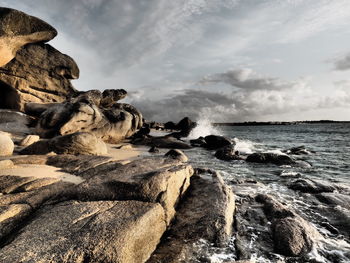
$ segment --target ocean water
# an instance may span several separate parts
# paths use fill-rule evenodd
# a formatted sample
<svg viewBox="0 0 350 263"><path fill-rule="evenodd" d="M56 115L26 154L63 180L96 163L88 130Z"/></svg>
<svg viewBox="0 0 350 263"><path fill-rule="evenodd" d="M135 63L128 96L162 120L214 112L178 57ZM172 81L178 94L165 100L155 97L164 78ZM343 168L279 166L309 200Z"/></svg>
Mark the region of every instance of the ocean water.
<svg viewBox="0 0 350 263"><path fill-rule="evenodd" d="M256 193L266 193L275 196L279 201L295 210L300 215L314 225L324 237L317 248L308 255L309 262L350 262L350 228L346 235L332 233L323 223L327 222L334 227L331 215L321 212L327 210L326 204L320 204L312 194L305 194L289 189L288 185L297 178L302 178L321 180L327 183L337 184L346 189L350 190L350 123L322 124L302 124L281 126L277 125L263 126L237 126L211 127L208 121L201 121L190 137L204 136L210 134L224 135L236 141L236 148L242 154L249 154L255 152L271 152L282 153L283 150L302 145L314 153L306 155L292 156L297 159L307 161L313 167L305 168L264 164L254 164L243 161L222 161L214 158L214 152L199 148L195 148L187 151L193 166L211 168L219 171L227 183L232 185L236 179L258 181L262 186L253 188L241 189L244 197L244 191L252 195ZM213 248L208 250L210 262L229 262L236 260L233 235L231 245L221 250ZM254 242L258 239L259 231L251 232L251 258L259 262L284 262L284 257L277 255L268 257L258 249ZM340 217L349 227L350 211L345 207L335 207L335 212L339 212ZM242 195L239 192L237 196L238 202ZM247 226L254 230L257 226ZM349 195L350 192L345 190L345 194Z"/></svg>

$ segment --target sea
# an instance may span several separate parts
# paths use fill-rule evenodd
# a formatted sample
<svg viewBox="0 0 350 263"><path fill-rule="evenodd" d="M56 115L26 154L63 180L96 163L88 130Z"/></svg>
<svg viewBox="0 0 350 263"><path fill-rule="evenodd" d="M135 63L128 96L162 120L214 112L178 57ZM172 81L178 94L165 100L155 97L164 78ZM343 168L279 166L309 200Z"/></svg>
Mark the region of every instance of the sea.
<svg viewBox="0 0 350 263"><path fill-rule="evenodd" d="M294 158L308 162L312 166L307 168L287 166L280 166L269 164L248 163L244 161L222 161L215 158L214 151L198 148L194 148L186 152L189 156L194 167L210 168L219 171L224 180L235 189L235 184L239 181L256 182L260 187L251 187L247 185L245 191L240 188L240 193L236 193L236 204L247 194L253 196L259 193L272 195L283 204L292 209L318 229L324 238L309 254L300 261L292 261L276 253L268 253L260 249L262 245L258 245L261 226L253 225L245 226L250 229L249 252L251 262L350 262L350 204L329 208L327 204L317 201L313 194L303 193L287 188L294 180L301 179L320 180L325 183L341 186L344 190L343 194L349 197L350 181L350 123L323 123L287 125L231 126L225 126L213 127L208 120L198 121L198 125L192 132L189 139L211 134L222 135L230 138L235 141L237 150L244 156L256 152L269 152L283 154L284 150L299 146L305 146L310 154L293 156ZM207 255L207 262L232 262L238 259L235 243L236 238L234 233L228 246L224 248L216 248L207 244L198 244L199 249L203 249ZM342 231L337 231L339 224L343 227Z"/></svg>

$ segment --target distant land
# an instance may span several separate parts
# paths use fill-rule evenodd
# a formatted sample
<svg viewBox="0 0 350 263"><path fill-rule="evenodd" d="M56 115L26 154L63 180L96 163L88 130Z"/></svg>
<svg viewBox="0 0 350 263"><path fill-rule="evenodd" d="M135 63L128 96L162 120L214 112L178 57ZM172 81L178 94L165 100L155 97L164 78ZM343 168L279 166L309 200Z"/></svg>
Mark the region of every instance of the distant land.
<svg viewBox="0 0 350 263"><path fill-rule="evenodd" d="M336 123L350 123L350 121L343 121L325 120L308 120L304 121L288 121L290 122L284 121L272 121L262 122L254 121L242 122L238 122L226 123L228 122L222 123L212 123L213 126L255 126L274 125L289 125L308 124L317 124Z"/></svg>

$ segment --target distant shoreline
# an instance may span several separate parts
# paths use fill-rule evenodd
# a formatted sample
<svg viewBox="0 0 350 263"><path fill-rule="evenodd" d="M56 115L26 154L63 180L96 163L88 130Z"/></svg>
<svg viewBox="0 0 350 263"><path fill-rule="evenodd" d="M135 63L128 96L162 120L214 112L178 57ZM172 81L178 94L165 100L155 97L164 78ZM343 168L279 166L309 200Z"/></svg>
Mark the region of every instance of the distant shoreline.
<svg viewBox="0 0 350 263"><path fill-rule="evenodd" d="M316 121L289 121L291 122L285 121L269 121L265 122L251 121L246 122L218 123L212 123L213 126L259 126L278 125L289 125L308 124L323 124L342 123L350 123L350 121L343 121L323 120L318 120Z"/></svg>

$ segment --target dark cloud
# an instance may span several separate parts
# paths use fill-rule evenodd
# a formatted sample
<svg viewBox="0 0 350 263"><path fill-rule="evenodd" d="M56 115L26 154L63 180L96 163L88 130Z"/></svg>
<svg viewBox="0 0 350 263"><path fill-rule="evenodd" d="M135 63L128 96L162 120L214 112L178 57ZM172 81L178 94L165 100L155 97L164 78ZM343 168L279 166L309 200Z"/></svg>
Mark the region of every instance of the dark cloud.
<svg viewBox="0 0 350 263"><path fill-rule="evenodd" d="M341 70L339 71L349 70L350 68L350 53L344 56L345 57L338 58L333 61L335 70Z"/></svg>
<svg viewBox="0 0 350 263"><path fill-rule="evenodd" d="M284 81L280 79L266 76L262 76L250 69L235 69L221 73L210 75L202 79L200 82L202 84L225 83L239 89L243 89L247 91L262 90L276 90L291 89L300 87L304 85L304 83L299 81Z"/></svg>

